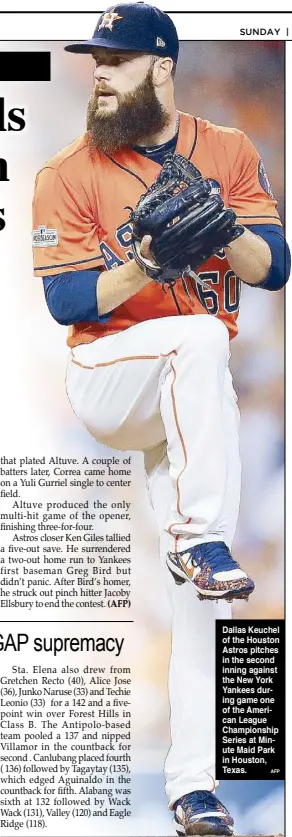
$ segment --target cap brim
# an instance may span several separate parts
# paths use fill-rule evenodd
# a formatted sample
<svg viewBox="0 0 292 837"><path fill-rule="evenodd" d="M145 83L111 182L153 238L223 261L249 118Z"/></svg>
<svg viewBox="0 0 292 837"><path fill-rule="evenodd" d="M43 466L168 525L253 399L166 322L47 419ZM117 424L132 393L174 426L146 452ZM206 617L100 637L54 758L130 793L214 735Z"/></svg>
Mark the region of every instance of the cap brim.
<svg viewBox="0 0 292 837"><path fill-rule="evenodd" d="M145 52L145 47L144 49L140 49L136 47L133 51L130 46L125 46L111 40L110 42L104 39L100 38L101 39L97 38L82 42L70 44L64 47L65 51L76 53L81 53L83 54L92 53L94 49L98 47L114 49L127 52Z"/></svg>

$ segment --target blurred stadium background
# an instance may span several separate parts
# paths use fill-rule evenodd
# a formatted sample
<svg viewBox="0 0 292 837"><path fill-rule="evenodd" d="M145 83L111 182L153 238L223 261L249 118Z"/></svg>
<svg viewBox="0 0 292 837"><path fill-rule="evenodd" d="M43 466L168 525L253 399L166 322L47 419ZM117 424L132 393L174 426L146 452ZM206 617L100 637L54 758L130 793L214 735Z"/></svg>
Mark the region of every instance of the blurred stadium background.
<svg viewBox="0 0 292 837"><path fill-rule="evenodd" d="M102 456L110 452L95 443L77 421L66 398L64 382L67 354L66 331L50 318L44 300L41 281L32 281L32 263L30 246L31 202L35 175L49 157L84 131L86 107L91 88L92 57L65 54L62 42L42 42L0 43L0 49L18 50L21 63L21 50L52 50L52 83L2 83L6 112L12 107L25 107L26 127L22 134L4 132L1 136L1 155L8 160L10 182L1 184L1 205L5 206L6 228L1 234L2 300L2 349L1 390L6 393L2 419L2 454L17 455ZM237 618L278 618L283 616L284 490L284 292L275 294L243 286L238 338L232 344L231 364L241 412L242 496L240 516L233 555L251 572L256 582L256 591L248 604L237 604L233 611ZM165 809L162 775L163 762L169 743L167 690L166 685L170 641L169 622L170 616L158 554L157 537L151 508L147 504L141 455L133 455L133 487L122 497L132 501L133 589L136 647L132 662L135 677L134 700L134 723L135 815L130 827L119 822L119 833L167 835L171 831L169 815ZM262 155L283 220L284 207L284 46L282 42L205 42L183 41L176 79L177 107L217 123L239 128L249 135ZM221 798L237 816L238 833L271 833L283 831L283 783L227 781L221 784ZM59 499L69 496L61 490L53 495ZM114 491L104 499L122 499ZM28 497L38 500L37 490ZM75 619L87 618L79 612Z"/></svg>

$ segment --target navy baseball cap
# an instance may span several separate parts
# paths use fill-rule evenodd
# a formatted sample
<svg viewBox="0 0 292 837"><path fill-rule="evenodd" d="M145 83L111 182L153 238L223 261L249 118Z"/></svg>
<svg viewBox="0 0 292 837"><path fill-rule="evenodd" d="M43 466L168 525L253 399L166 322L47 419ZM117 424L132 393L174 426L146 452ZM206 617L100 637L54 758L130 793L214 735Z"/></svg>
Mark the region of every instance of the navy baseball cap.
<svg viewBox="0 0 292 837"><path fill-rule="evenodd" d="M108 48L126 51L154 54L163 57L171 57L173 61L177 63L179 48L179 43L176 29L171 19L166 13L155 7L142 2L112 5L101 15L97 23L92 39L82 42L70 44L65 47L66 51L76 53L92 53L96 47Z"/></svg>

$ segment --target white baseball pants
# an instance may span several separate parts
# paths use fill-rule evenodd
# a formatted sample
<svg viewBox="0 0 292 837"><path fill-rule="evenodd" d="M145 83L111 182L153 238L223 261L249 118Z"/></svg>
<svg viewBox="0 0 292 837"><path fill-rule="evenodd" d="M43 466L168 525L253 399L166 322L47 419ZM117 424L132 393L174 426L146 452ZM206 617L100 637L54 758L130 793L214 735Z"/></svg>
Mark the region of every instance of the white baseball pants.
<svg viewBox="0 0 292 837"><path fill-rule="evenodd" d="M76 415L98 441L114 449L143 451L149 490L159 529L162 561L167 550L180 551L198 543L222 540L230 547L234 536L238 515L240 488L240 466L238 436L239 415L229 367L229 336L226 326L213 316L202 315L163 318L143 322L123 331L74 348L68 365L67 388L69 398ZM199 601L190 582L176 586L169 572L165 569L173 616L169 692L171 715L171 747L165 763L166 789L171 806L180 796L195 790L214 790L215 776L215 619L232 617L229 603Z"/></svg>

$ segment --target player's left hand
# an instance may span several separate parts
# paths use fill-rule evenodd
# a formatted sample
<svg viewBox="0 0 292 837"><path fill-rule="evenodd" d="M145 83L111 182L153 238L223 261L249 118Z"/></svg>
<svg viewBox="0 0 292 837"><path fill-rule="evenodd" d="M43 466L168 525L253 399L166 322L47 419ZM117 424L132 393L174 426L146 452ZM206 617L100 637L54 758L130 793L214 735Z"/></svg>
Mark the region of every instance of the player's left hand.
<svg viewBox="0 0 292 837"><path fill-rule="evenodd" d="M244 228L236 223L235 213L230 209L226 209L220 196L211 194L211 186L195 166L179 154L168 156L156 181L140 199L130 218L133 224L132 249L134 257L146 274L159 283L173 283L176 279L189 275L215 253L225 247L244 232Z"/></svg>

